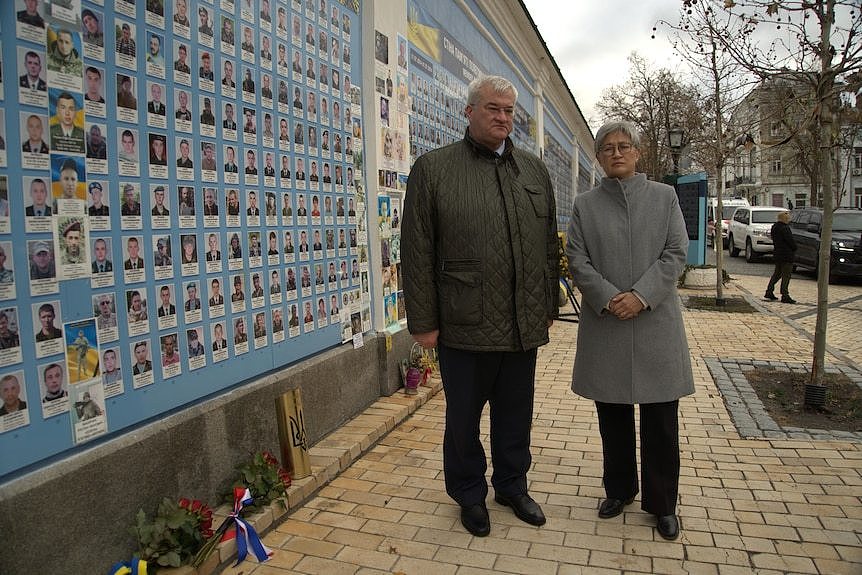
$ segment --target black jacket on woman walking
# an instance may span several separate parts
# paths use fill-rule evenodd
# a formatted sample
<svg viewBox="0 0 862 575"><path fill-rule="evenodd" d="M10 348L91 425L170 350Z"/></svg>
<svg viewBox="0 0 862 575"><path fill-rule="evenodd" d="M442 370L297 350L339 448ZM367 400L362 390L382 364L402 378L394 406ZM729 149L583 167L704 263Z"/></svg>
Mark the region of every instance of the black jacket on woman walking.
<svg viewBox="0 0 862 575"><path fill-rule="evenodd" d="M797 246L792 234L790 226L786 223L779 220L772 227L770 233L773 243L773 261L776 263L793 263Z"/></svg>

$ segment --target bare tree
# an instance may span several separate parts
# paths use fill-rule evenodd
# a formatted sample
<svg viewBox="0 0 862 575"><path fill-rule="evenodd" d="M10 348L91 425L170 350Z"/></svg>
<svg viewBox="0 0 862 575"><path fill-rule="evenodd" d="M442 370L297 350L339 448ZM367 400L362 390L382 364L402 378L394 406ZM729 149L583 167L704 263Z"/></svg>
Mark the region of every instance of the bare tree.
<svg viewBox="0 0 862 575"><path fill-rule="evenodd" d="M639 170L645 173L649 179L661 181L671 165L671 152L668 145L668 131L677 125L683 128L690 138L698 139L703 127L700 97L695 88L681 81L675 73L666 69L653 69L646 60L635 52L628 57L630 63L629 78L622 84L605 90L597 108L604 120L617 119L630 121L637 126L641 135Z"/></svg>
<svg viewBox="0 0 862 575"><path fill-rule="evenodd" d="M737 143L744 141L748 126L735 126L737 133L729 132L728 121L732 112L744 95L752 80L750 75L722 48L721 38L740 37L744 32L743 28L732 18L715 10L708 2L691 2L684 4L678 23L663 21L658 23L670 31L672 43L678 55L687 63L696 82L703 87L704 114L706 125L696 152L702 165L716 176L717 188L716 192L717 214L722 214L725 189L725 167L729 158L736 154ZM715 219L714 245L716 249L716 305L724 305L723 280L722 220L720 216Z"/></svg>
<svg viewBox="0 0 862 575"><path fill-rule="evenodd" d="M834 199L832 162L838 134L835 104L847 81L862 71L862 45L859 41L862 25L858 0L702 0L683 0L683 9L692 11L699 5L707 5L713 12L722 12L737 22L744 32L743 36L718 34L715 38L722 50L736 62L763 80L780 74L808 84L813 95L809 116L815 120L819 141L816 156L819 169L823 213L818 272L817 316L810 385L822 387L825 360L829 270ZM811 390L813 398L824 395Z"/></svg>

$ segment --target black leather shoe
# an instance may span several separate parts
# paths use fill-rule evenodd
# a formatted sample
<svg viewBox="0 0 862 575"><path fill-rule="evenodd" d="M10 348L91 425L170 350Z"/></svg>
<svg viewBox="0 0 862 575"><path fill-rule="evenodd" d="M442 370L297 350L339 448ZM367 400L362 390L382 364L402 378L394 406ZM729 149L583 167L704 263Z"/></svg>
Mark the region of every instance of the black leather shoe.
<svg viewBox="0 0 862 575"><path fill-rule="evenodd" d="M764 296L764 299L772 301L774 301L778 300L778 297L772 292L766 292Z"/></svg>
<svg viewBox="0 0 862 575"><path fill-rule="evenodd" d="M487 536L490 532L490 522L488 512L484 503L465 506L461 506L461 521L466 530L475 536L480 537Z"/></svg>
<svg viewBox="0 0 862 575"><path fill-rule="evenodd" d="M608 498L602 501L599 507L598 516L603 519L606 519L618 516L623 512L625 506L631 504L634 499L633 497L626 500L621 500L612 498Z"/></svg>
<svg viewBox="0 0 862 575"><path fill-rule="evenodd" d="M783 303L793 304L798 303L793 299L789 296L782 296L780 301Z"/></svg>
<svg viewBox="0 0 862 575"><path fill-rule="evenodd" d="M546 523L546 519L544 513L538 504L527 494L519 494L507 496L496 494L495 501L500 504L511 508L516 516L521 520L531 525L540 526Z"/></svg>
<svg viewBox="0 0 862 575"><path fill-rule="evenodd" d="M657 516L657 522L656 527L659 534L666 540L674 540L678 538L680 529L680 525L678 517L674 514L671 515Z"/></svg>

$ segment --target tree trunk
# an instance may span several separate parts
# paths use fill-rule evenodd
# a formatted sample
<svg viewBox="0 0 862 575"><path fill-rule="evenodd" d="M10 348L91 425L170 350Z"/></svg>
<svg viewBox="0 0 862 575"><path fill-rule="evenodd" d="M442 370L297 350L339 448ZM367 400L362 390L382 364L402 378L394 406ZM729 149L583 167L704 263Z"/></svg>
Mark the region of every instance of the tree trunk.
<svg viewBox="0 0 862 575"><path fill-rule="evenodd" d="M829 270L830 265L833 210L831 151L833 118L832 107L832 92L834 88L835 75L831 67L832 56L830 42L831 29L834 18L834 0L819 0L821 33L820 52L821 70L817 92L820 110L819 117L820 144L819 151L820 174L822 179L821 194L823 213L818 268L817 313L815 327L814 350L810 383L822 386L825 361L828 304Z"/></svg>

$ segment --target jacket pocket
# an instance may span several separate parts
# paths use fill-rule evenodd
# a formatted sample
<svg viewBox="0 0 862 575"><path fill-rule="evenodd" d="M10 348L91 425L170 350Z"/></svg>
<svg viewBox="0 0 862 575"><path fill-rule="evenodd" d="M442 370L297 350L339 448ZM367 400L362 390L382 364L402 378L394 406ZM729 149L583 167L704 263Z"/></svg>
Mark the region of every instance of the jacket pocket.
<svg viewBox="0 0 862 575"><path fill-rule="evenodd" d="M546 192L544 188L537 186L524 186L528 197L533 207L536 217L544 218L548 217L548 210Z"/></svg>
<svg viewBox="0 0 862 575"><path fill-rule="evenodd" d="M483 280L481 262L476 259L444 260L441 266L438 283L440 298L440 310L442 322L454 325L476 325L482 322L483 314Z"/></svg>

